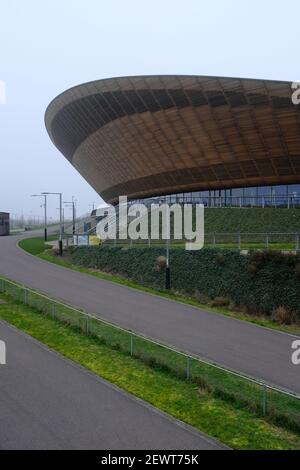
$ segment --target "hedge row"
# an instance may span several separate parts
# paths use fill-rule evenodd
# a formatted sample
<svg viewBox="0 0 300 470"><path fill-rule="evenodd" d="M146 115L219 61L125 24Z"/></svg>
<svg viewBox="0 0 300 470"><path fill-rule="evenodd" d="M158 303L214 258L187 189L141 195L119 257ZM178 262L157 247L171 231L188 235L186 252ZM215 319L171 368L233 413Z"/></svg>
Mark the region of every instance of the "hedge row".
<svg viewBox="0 0 300 470"><path fill-rule="evenodd" d="M271 314L273 310L279 307L283 307L300 318L300 254L285 254L275 251L254 252L245 256L236 251L213 249L205 249L195 252L175 249L170 251L171 285L173 290L197 296L203 296L213 299L221 297L229 299L238 306L245 306L258 313ZM80 247L70 252L73 263L87 267L103 270L113 273L117 273L146 286L163 289L165 285L165 270L157 264L158 257L165 254L163 249L155 248L142 249L138 248L127 249L102 247Z"/></svg>

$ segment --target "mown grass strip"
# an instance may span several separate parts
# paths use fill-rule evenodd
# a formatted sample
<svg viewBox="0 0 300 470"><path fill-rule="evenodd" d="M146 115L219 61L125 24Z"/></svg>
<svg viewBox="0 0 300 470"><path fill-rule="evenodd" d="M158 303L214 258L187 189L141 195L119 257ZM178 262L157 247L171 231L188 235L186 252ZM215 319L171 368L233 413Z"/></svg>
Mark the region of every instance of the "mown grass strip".
<svg viewBox="0 0 300 470"><path fill-rule="evenodd" d="M32 237L34 238L29 238L21 240L19 244L24 250L34 255L38 255L47 249L51 249L51 245L47 244L42 237ZM48 237L48 241L52 241L58 238L57 237L53 235Z"/></svg>
<svg viewBox="0 0 300 470"><path fill-rule="evenodd" d="M113 349L103 342L96 338L82 335L78 328L64 325L55 319L40 313L36 310L13 300L9 296L1 294L7 300L7 304L0 305L0 317L20 329L24 331L55 350L122 388L166 412L225 443L231 447L238 449L300 449L300 437L295 433L289 432L254 415L244 406L237 407L234 402L227 401L191 381L185 381L178 379L166 369L156 364L147 365L142 361L128 355L117 348Z"/></svg>

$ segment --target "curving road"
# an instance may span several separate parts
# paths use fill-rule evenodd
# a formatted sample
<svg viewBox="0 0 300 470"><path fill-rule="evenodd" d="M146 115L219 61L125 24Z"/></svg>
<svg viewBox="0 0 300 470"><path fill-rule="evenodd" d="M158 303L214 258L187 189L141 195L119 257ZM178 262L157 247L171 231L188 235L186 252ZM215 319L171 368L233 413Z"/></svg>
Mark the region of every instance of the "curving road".
<svg viewBox="0 0 300 470"><path fill-rule="evenodd" d="M291 343L298 337L271 330L231 318L209 312L116 284L45 262L26 253L15 245L23 236L30 237L32 233L20 236L0 237L0 274L25 284L27 286L38 290L122 326L144 334L189 353L195 354L224 366L293 392L300 394L300 366L294 366L291 361Z"/></svg>
<svg viewBox="0 0 300 470"><path fill-rule="evenodd" d="M218 450L224 446L135 398L47 348L37 341L0 321L0 338L6 342L7 354L7 365L0 365L0 414L1 418L0 435L0 449L10 450L63 449L113 449L124 450L183 449Z"/></svg>

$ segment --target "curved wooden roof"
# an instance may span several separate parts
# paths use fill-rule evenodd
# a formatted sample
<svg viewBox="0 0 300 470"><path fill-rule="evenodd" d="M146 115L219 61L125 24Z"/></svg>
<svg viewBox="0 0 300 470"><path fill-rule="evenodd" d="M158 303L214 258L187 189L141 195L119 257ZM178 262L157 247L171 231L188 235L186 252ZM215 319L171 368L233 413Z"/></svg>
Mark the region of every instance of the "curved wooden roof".
<svg viewBox="0 0 300 470"><path fill-rule="evenodd" d="M54 144L106 202L115 203L119 195L126 195L131 199L179 192L300 182L300 107L292 103L291 82L194 76L145 76L105 79L77 86L59 95L48 107L45 118L47 130Z"/></svg>

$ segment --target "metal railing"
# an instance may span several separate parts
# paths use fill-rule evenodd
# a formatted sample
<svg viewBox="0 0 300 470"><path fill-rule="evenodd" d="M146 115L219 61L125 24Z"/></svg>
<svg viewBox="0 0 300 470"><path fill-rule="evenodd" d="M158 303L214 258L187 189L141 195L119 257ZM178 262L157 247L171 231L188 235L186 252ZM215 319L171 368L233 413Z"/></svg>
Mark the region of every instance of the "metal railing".
<svg viewBox="0 0 300 470"><path fill-rule="evenodd" d="M254 248L270 249L270 248L286 250L292 250L299 251L299 233L271 232L262 232L264 233L256 232L211 232L209 233L205 233L205 244L214 246L223 245L228 245L234 248L241 249L244 247L249 249Z"/></svg>
<svg viewBox="0 0 300 470"><path fill-rule="evenodd" d="M300 433L300 396L289 391L275 387L269 384L228 369L214 363L204 360L196 355L179 351L169 346L137 333L122 328L103 319L79 310L4 278L0 278L0 291L54 319L79 329L83 334L95 337L103 344L115 350L120 351L133 357L152 367L167 371L180 379L191 381L201 388L219 398L230 401L234 400L240 407L245 408L258 415L263 416L267 419Z"/></svg>
<svg viewBox="0 0 300 470"><path fill-rule="evenodd" d="M181 196L179 195L155 197L153 198L141 199L129 201L129 204L139 203L143 203L148 206L159 203L161 204L165 203L172 204L202 204L208 208L224 208L228 207L237 208L252 208L256 207L265 208L271 207L278 208L300 208L300 197L291 194L289 195L264 195L258 196L254 195L234 196L203 196L185 195Z"/></svg>
<svg viewBox="0 0 300 470"><path fill-rule="evenodd" d="M255 250L274 249L284 251L300 251L300 233L290 232L292 233L278 232L206 232L204 236L204 247L213 248L219 248L243 250ZM104 245L116 247L126 247L130 248L137 247L145 248L149 247L164 247L166 242L163 240L155 240L148 238L150 239L130 240L121 240L117 239L104 242ZM170 242L170 248L185 248L186 240L177 240L171 237Z"/></svg>

